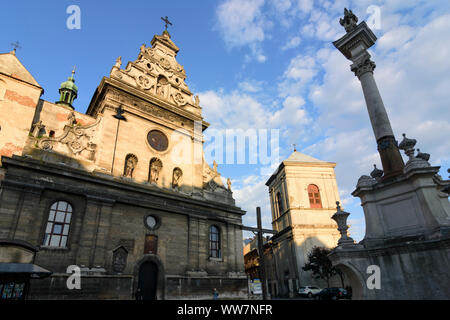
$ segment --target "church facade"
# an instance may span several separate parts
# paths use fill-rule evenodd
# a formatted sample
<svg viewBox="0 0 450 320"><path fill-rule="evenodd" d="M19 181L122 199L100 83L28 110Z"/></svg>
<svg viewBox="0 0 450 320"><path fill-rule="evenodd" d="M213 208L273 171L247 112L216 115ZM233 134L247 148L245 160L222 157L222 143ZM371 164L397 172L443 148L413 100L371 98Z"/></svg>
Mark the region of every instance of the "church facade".
<svg viewBox="0 0 450 320"><path fill-rule="evenodd" d="M118 58L108 77L104 77L96 90L85 114L74 111L73 104L78 92L73 73L67 81L61 84L59 102L53 103L40 99L43 89L12 52L0 55L0 152L1 156L0 239L11 242L22 241L36 248L34 263L53 273L45 279L31 280L28 297L36 299L133 299L137 296L146 299L194 299L211 298L215 287L222 297L246 297L247 290L242 251L242 216L246 213L235 205L230 184L225 186L215 164L212 168L206 163L203 153L203 132L209 125L203 118L199 98L191 93L185 82L185 69L175 60L179 50L165 30L162 35L155 35L149 47L142 45L137 59L122 68L122 60ZM72 275L66 271L70 265L79 267L81 272L81 289L67 289L67 278Z"/></svg>

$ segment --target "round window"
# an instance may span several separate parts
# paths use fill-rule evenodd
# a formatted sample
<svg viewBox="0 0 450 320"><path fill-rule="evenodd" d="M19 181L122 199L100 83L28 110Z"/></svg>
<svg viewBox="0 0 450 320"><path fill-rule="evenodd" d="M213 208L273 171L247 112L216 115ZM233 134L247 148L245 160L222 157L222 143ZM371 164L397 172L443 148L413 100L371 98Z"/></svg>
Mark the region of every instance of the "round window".
<svg viewBox="0 0 450 320"><path fill-rule="evenodd" d="M148 137L147 138L149 143L151 147L158 151L163 151L167 150L168 146L168 139L165 134L158 130L153 130L148 133Z"/></svg>
<svg viewBox="0 0 450 320"><path fill-rule="evenodd" d="M158 218L152 215L149 215L145 217L144 220L146 227L152 230L156 229L159 225L158 224Z"/></svg>

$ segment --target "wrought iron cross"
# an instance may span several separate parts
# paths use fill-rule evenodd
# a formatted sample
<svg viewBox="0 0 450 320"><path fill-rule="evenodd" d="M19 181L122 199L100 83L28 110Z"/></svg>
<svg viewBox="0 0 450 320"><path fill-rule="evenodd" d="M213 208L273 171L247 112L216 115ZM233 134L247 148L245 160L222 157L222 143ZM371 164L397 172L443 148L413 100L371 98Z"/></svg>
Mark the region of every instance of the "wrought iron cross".
<svg viewBox="0 0 450 320"><path fill-rule="evenodd" d="M161 17L161 20L165 22L165 29L167 32L168 25L173 25L169 20L167 16L164 18Z"/></svg>
<svg viewBox="0 0 450 320"><path fill-rule="evenodd" d="M21 47L18 41L15 42L10 44L14 47L13 51L16 52L16 49L21 48Z"/></svg>

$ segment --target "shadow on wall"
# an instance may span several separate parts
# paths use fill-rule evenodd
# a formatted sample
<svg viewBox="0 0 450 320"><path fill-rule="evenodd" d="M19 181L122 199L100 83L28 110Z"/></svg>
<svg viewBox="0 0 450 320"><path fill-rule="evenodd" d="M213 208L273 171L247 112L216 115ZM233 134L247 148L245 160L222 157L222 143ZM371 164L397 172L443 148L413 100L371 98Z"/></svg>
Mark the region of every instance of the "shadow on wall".
<svg viewBox="0 0 450 320"><path fill-rule="evenodd" d="M270 290L273 296L285 297L292 293L297 294L299 287L311 285L315 285L321 288L326 288L328 285L326 279L316 279L312 272L303 270L304 267L308 260L308 255L314 247L327 247L330 251L334 248L328 248L318 237L309 237L300 243L295 244L281 235L277 238L273 239L274 243L272 257L266 259L266 272ZM356 290L360 290L360 282L353 276L349 273L345 273L341 275L335 275L330 278L330 287L348 287L359 286ZM348 278L350 274L352 278Z"/></svg>
<svg viewBox="0 0 450 320"><path fill-rule="evenodd" d="M352 300L359 300L363 299L364 295L364 290L366 290L364 279L358 274L359 273L349 266L342 264L341 264L334 266L338 269L344 274L348 284L348 286L350 286L352 290Z"/></svg>

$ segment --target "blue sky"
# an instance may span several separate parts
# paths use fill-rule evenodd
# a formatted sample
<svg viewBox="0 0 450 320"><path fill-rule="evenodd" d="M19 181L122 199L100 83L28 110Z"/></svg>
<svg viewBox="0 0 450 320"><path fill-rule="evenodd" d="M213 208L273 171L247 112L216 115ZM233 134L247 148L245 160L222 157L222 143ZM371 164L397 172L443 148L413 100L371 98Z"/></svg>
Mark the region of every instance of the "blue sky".
<svg viewBox="0 0 450 320"><path fill-rule="evenodd" d="M369 20L379 41L370 51L377 65L375 76L398 140L403 132L419 141L417 147L431 155L430 164L442 166L440 174L446 179L450 160L450 110L447 105L450 98L450 1L368 0L352 1L301 0L143 1L18 1L7 3L8 10L0 10L0 52L12 51L11 43L18 40L22 47L17 52L18 57L45 90L44 100L57 101L59 84L66 80L75 64L79 96L74 104L77 111L84 112L101 78L107 76L117 57L121 56L124 63L136 59L142 43L149 44L154 34L160 34L165 27L159 17L168 15L173 24L169 29L173 40L180 49L177 59L186 69L188 86L194 94L199 94L205 120L215 129L280 129L280 161L290 155L294 142L298 150L320 159L337 163L336 171L338 184L345 209L350 212L351 235L360 241L364 234L364 216L358 200L350 195L360 175L369 174L375 164L381 166L359 82L350 71L350 63L332 46L332 42L345 34L338 22L344 7L351 8L360 20ZM218 166L222 176L231 178L237 205L248 211L244 224L255 225L255 206L262 206L265 227L270 227L270 213L267 188L264 184L268 176L261 174L262 164L252 165L223 164ZM75 4L81 8L81 30L70 30L66 27L67 7ZM375 20L371 8L379 9L379 20Z"/></svg>

